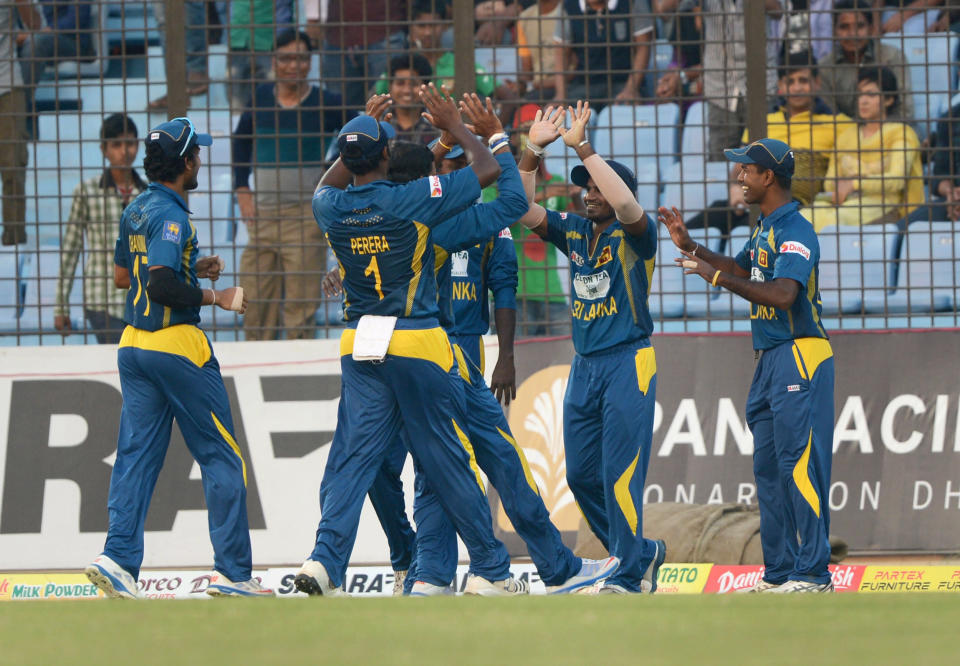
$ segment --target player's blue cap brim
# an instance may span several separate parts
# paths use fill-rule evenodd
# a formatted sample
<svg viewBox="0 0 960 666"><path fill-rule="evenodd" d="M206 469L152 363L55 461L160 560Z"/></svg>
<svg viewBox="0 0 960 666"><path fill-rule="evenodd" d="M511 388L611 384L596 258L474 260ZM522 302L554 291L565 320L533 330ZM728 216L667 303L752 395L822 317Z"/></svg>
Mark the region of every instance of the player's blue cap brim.
<svg viewBox="0 0 960 666"><path fill-rule="evenodd" d="M786 143L773 139L766 138L753 142L745 147L734 149L725 149L724 154L728 161L744 164L755 164L771 170L776 174L788 177L792 177L794 170L794 158L792 150Z"/></svg>

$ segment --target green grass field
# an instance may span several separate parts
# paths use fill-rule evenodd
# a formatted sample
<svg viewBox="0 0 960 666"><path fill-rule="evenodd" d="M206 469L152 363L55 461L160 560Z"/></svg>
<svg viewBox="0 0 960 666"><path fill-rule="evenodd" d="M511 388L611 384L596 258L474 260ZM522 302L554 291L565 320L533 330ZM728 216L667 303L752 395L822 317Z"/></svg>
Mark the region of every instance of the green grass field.
<svg viewBox="0 0 960 666"><path fill-rule="evenodd" d="M957 664L960 660L960 643L955 632L960 624L960 599L955 595L849 594L817 597L735 596L583 597L500 599L454 598L430 599L331 599L122 602L21 602L0 604L0 664L106 663L143 664L274 664L299 663L350 664L801 664Z"/></svg>

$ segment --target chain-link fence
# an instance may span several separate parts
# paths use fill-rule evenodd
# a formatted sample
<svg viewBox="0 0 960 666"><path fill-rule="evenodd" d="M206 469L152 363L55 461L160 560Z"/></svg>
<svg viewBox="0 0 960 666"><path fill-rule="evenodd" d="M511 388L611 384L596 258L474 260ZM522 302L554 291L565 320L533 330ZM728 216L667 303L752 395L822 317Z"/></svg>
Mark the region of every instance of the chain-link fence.
<svg viewBox="0 0 960 666"><path fill-rule="evenodd" d="M393 123L401 139L427 143L438 135L421 117L416 86L431 81L493 97L518 156L537 106L588 98L594 110L589 137L597 153L628 165L638 177L638 200L651 215L662 205L678 207L698 243L734 255L749 237L757 211L751 212L723 151L764 135L785 140L795 152L794 196L819 233L823 313L828 329L956 326L960 293L960 134L957 129L958 12L948 4L838 0L564 0L533 2L281 0L0 2L0 149L3 190L3 246L0 250L0 344L70 344L117 339L124 293L113 288L113 251L120 211L145 185L142 141L150 126L186 114L215 142L201 153L202 172L188 202L202 253L218 253L228 266L220 284L243 284L252 305L244 317L207 308L202 323L217 340L339 336L341 303L320 294L320 279L335 262L309 210L311 192L334 154L334 136L373 91L392 94ZM658 331L742 331L749 327L749 304L673 267L676 252L663 228L649 303ZM518 267L518 322L520 335L556 335L570 332L568 259L517 224L511 228ZM550 147L538 176L537 200L549 208L584 213L579 190L568 179L577 155L558 142Z"/></svg>

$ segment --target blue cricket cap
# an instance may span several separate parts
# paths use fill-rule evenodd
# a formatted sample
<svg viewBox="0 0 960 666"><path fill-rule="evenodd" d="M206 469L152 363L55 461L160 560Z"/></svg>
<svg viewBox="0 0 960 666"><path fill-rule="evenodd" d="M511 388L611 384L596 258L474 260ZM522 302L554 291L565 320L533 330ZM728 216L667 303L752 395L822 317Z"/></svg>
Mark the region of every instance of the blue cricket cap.
<svg viewBox="0 0 960 666"><path fill-rule="evenodd" d="M606 160L606 162L626 184L632 193L636 196L637 184L636 177L631 169L623 164L613 160ZM591 177L586 167L582 165L578 165L573 168L570 175L571 182L580 187L586 187L588 181Z"/></svg>
<svg viewBox="0 0 960 666"><path fill-rule="evenodd" d="M375 120L372 116L362 115L352 119L343 126L337 138L338 148L342 157L358 159L373 159L380 155L390 139L394 138L396 134L392 126L385 122Z"/></svg>
<svg viewBox="0 0 960 666"><path fill-rule="evenodd" d="M445 154L444 159L457 159L461 157L465 154L461 146L458 144L455 145ZM439 138L432 140L428 145L428 148L433 149L435 145L439 142Z"/></svg>
<svg viewBox="0 0 960 666"><path fill-rule="evenodd" d="M788 178L792 178L794 171L794 155L792 149L783 141L767 138L753 142L742 148L725 150L724 154L729 161L745 164L756 164L771 170L776 174Z"/></svg>
<svg viewBox="0 0 960 666"><path fill-rule="evenodd" d="M155 144L160 145L167 157L176 158L185 156L189 150L195 146L212 146L212 136L208 134L198 133L194 124L189 118L183 117L170 120L159 125L150 130L145 140L147 146Z"/></svg>

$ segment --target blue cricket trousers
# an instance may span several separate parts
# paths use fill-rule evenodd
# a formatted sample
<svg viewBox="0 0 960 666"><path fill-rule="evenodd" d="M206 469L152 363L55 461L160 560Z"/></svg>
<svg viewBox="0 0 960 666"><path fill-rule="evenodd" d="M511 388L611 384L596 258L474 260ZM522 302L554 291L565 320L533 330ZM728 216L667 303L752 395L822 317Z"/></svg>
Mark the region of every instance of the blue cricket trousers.
<svg viewBox="0 0 960 666"><path fill-rule="evenodd" d="M525 456L512 434L500 405L487 385L478 367L465 358L459 347L455 345L466 397L467 431L479 465L499 494L505 513L524 542L543 582L547 585L559 585L578 572L583 564L562 542L561 535L550 519ZM457 549L454 531L430 492L432 481L418 477L414 513L417 531L415 576L409 580L421 580L436 585L448 585L454 577L457 561Z"/></svg>
<svg viewBox="0 0 960 666"><path fill-rule="evenodd" d="M117 354L123 401L116 459L112 471L108 502L109 528L104 552L137 579L143 556L144 523L153 491L169 445L172 423L175 417L190 452L200 466L214 556L214 568L232 581L250 580L252 563L246 503L246 468L234 436L230 406L217 360L203 331L193 325L179 325L153 332L126 327Z"/></svg>
<svg viewBox="0 0 960 666"><path fill-rule="evenodd" d="M619 345L587 356L576 355L572 364L564 401L564 439L568 485L589 526L610 554L621 559L620 567L607 581L640 592L642 576L656 554L656 544L642 535L643 492L652 444L656 386L656 363L654 350L648 340Z"/></svg>
<svg viewBox="0 0 960 666"><path fill-rule="evenodd" d="M819 338L801 338L765 351L757 364L746 407L746 418L754 438L754 470L761 521L761 542L765 566L764 579L776 585L794 579L822 584L829 581L829 499L834 423L834 362L829 341Z"/></svg>
<svg viewBox="0 0 960 666"><path fill-rule="evenodd" d="M509 573L509 556L503 544L494 537L486 495L465 429L463 393L452 348L442 328L395 329L384 362L356 361L351 357L355 331L347 328L341 337L342 387L337 426L320 489L321 519L317 530L315 547L309 558L323 564L335 586L341 586L356 535L363 501L385 459L390 446L405 428L415 463L421 467L470 553L470 572L490 580L505 579Z"/></svg>

